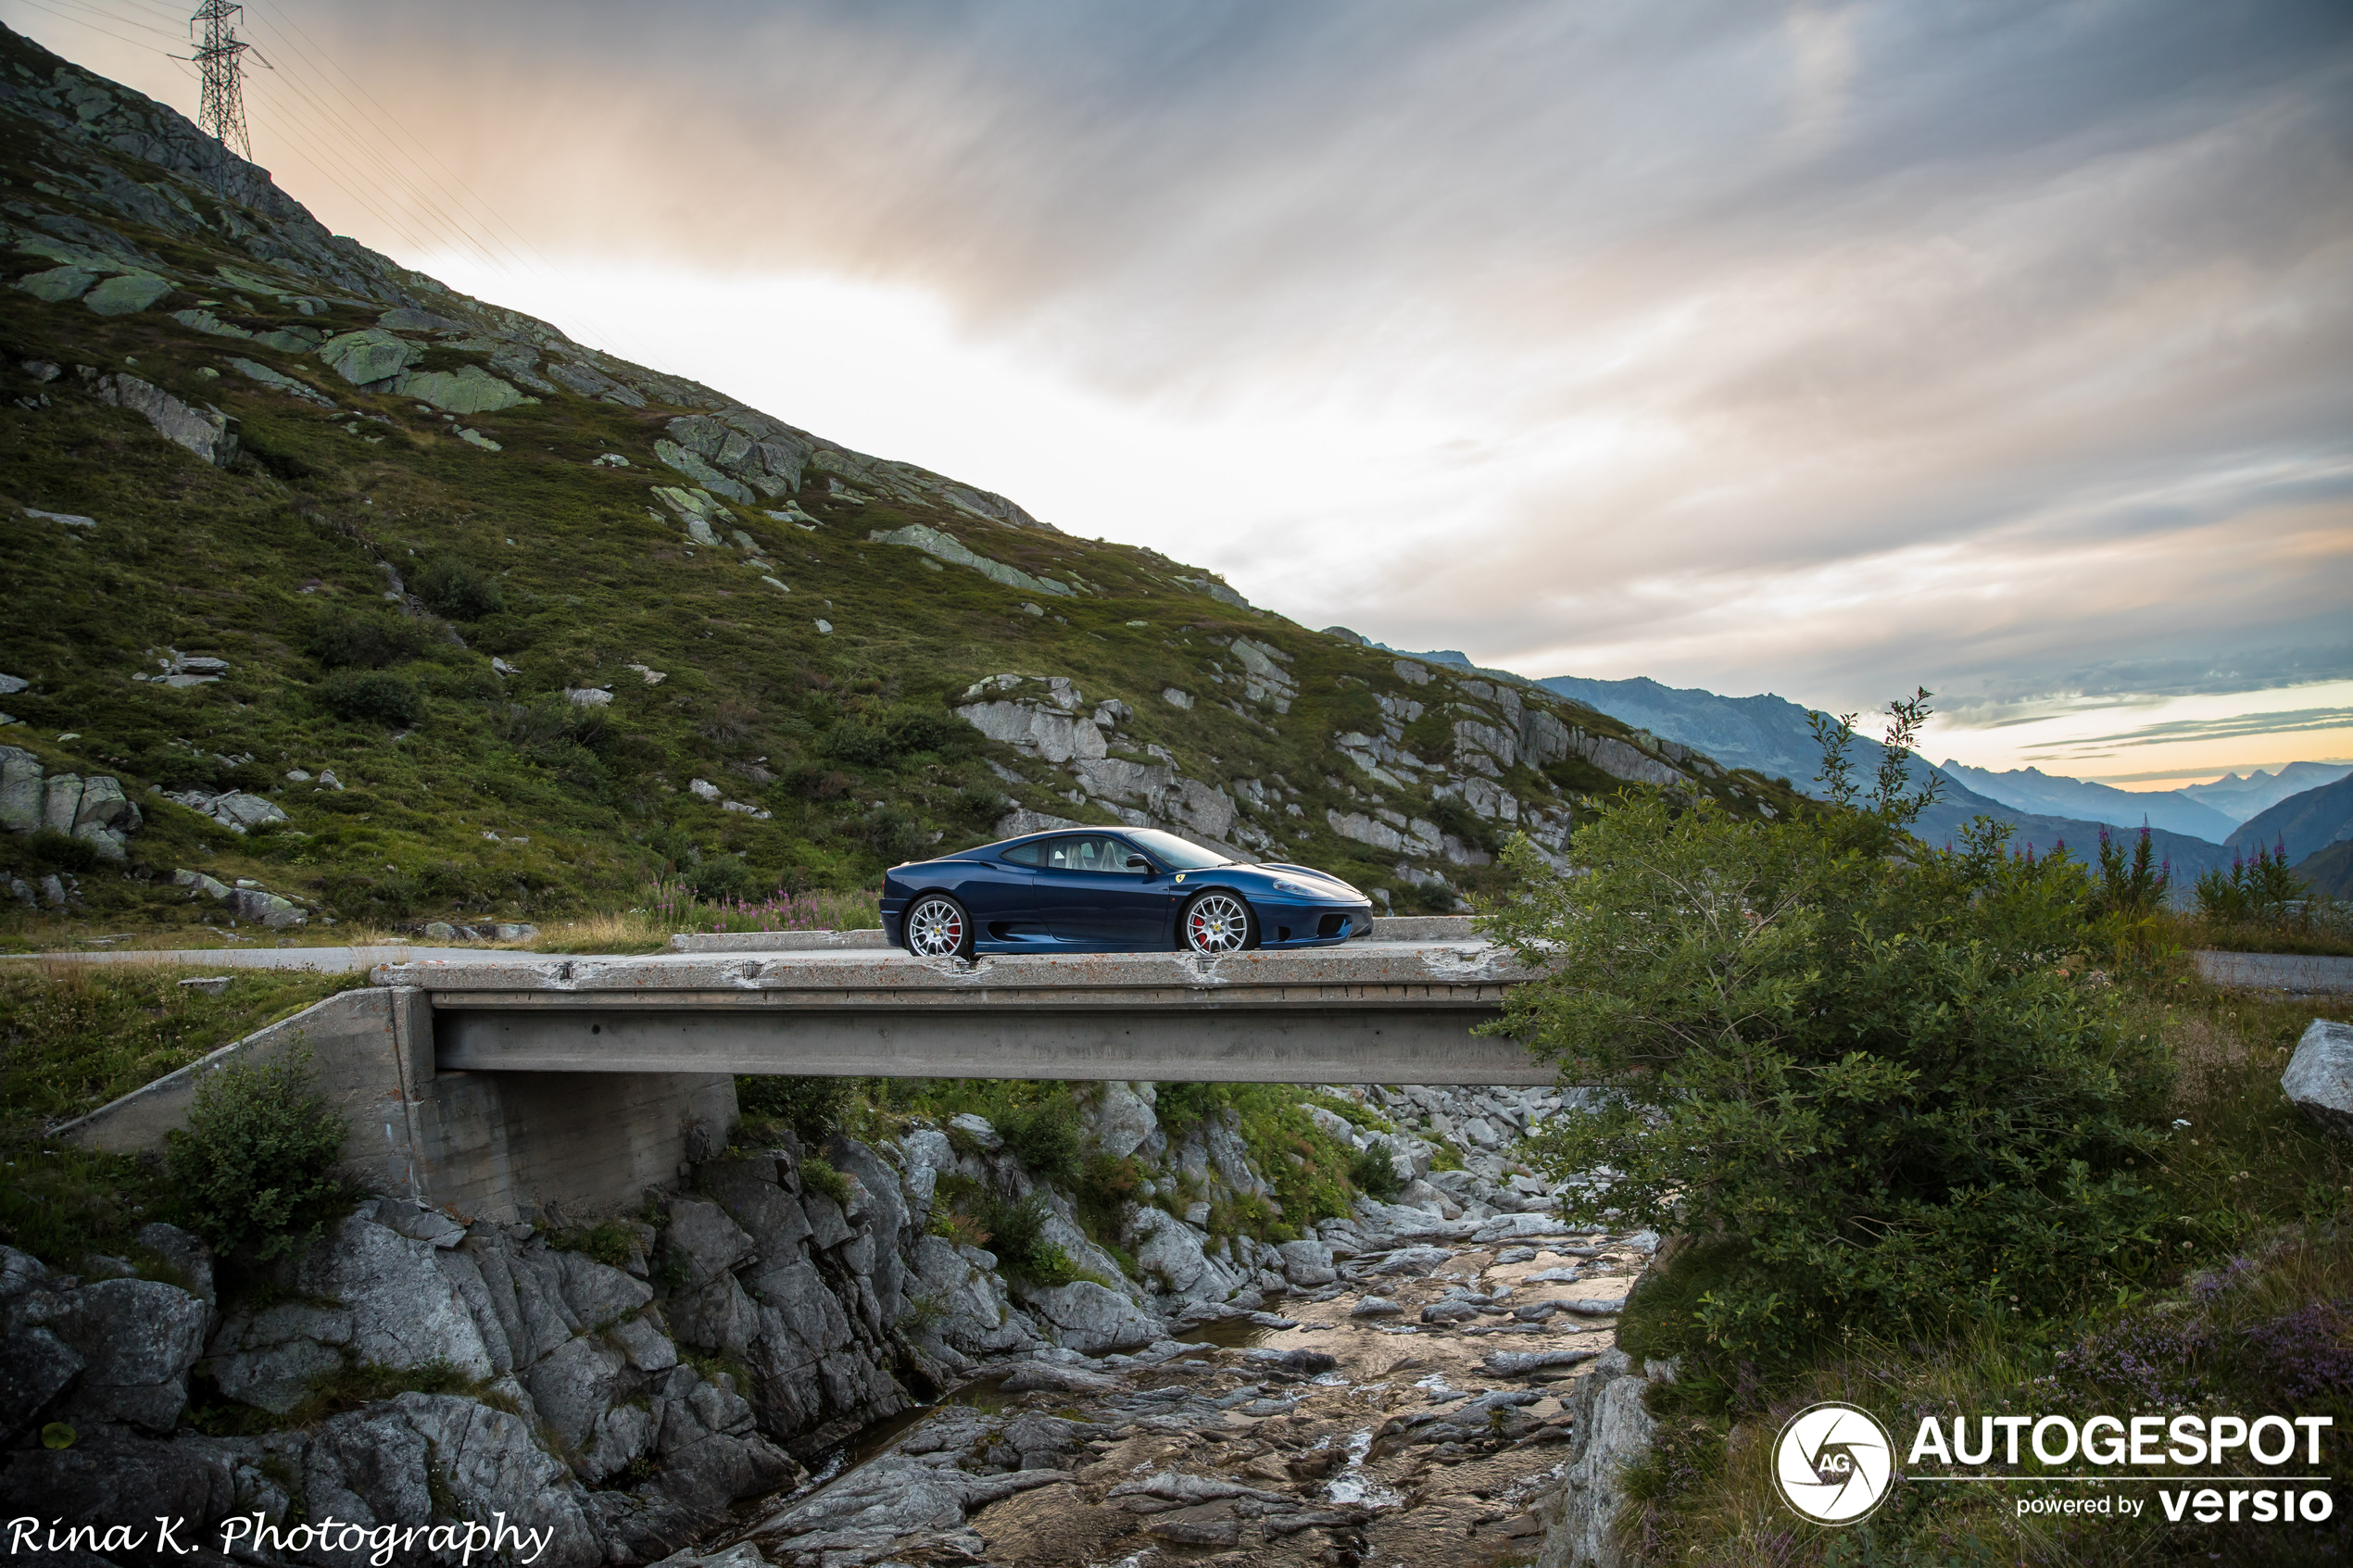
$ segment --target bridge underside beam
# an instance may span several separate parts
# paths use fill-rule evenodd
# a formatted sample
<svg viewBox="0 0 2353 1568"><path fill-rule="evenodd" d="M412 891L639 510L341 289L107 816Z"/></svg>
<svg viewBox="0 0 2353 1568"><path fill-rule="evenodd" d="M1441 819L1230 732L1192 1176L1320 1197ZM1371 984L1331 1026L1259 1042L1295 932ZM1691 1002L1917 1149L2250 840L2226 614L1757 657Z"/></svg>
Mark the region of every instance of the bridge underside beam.
<svg viewBox="0 0 2353 1568"><path fill-rule="evenodd" d="M1475 1036L1471 1028L1496 1016L1496 1009L1372 1010L1227 1007L1151 1010L1071 1006L824 1010L813 1008L662 1010L655 997L633 997L634 1007L564 1007L553 996L534 1006L469 1008L465 993L435 997L436 1066L441 1072L720 1073L836 1076L1441 1085L1550 1085L1557 1075L1512 1039Z"/></svg>

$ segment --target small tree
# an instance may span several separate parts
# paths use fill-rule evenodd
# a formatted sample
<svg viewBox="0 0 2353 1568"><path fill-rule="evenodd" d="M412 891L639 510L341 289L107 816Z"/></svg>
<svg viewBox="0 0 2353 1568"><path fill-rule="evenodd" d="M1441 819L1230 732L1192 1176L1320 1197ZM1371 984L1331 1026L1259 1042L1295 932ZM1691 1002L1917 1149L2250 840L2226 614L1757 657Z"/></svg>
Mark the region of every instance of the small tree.
<svg viewBox="0 0 2353 1568"><path fill-rule="evenodd" d="M246 1251L258 1261L269 1261L314 1240L350 1197L336 1170L347 1132L343 1119L312 1090L308 1047L297 1046L274 1061L256 1066L232 1060L198 1083L186 1129L170 1135L166 1163L189 1227L224 1256Z"/></svg>
<svg viewBox="0 0 2353 1568"><path fill-rule="evenodd" d="M2199 876L2193 890L2200 916L2220 923L2280 924L2288 919L2293 905L2309 896L2309 885L2288 866L2283 839L2271 850L2259 845L2252 860L2237 855L2228 875L2215 868Z"/></svg>
<svg viewBox="0 0 2353 1568"><path fill-rule="evenodd" d="M2156 860L2150 828L2145 823L2139 831L2129 859L2105 824L2100 827L2095 906L2097 914L2135 919L2151 915L2168 905L2171 876L2170 859L2160 863Z"/></svg>
<svg viewBox="0 0 2353 1568"><path fill-rule="evenodd" d="M1680 1322L1659 1324L1661 1351L1695 1350L1701 1361L1769 1369L1850 1323L1886 1333L1969 1312L2043 1311L2136 1267L2154 1251L2158 1200L2133 1173L2156 1151L2164 1077L2158 1045L2121 1029L2110 1000L2060 968L2082 932L2089 881L2071 859L2011 856L2006 828L1981 818L1956 849L1932 850L1906 831L1930 797L1906 784L1909 744L1926 712L1926 692L1892 706L1888 751L1867 799L1851 784L1852 718L1819 722L1832 807L1768 823L1740 821L1705 800L1626 799L1597 813L1572 841L1579 875L1561 878L1523 844L1506 853L1511 886L1481 923L1545 977L1516 989L1499 1026L1599 1093L1588 1108L1563 1112L1535 1141L1538 1160L1554 1178L1606 1176L1565 1200L1573 1220L1652 1225L1697 1239L1712 1277Z"/></svg>

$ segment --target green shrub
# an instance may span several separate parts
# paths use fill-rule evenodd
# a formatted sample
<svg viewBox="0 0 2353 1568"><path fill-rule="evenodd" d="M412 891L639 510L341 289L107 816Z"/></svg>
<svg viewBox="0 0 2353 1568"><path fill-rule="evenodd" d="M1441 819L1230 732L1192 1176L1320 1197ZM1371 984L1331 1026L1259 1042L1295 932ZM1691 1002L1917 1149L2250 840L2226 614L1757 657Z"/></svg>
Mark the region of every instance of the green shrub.
<svg viewBox="0 0 2353 1568"><path fill-rule="evenodd" d="M308 1046L297 1046L273 1062L254 1065L233 1060L206 1075L197 1085L185 1130L170 1135L166 1166L188 1227L223 1255L246 1253L264 1262L310 1243L349 1201L349 1190L336 1170L346 1135L345 1121L312 1090Z"/></svg>
<svg viewBox="0 0 2353 1568"><path fill-rule="evenodd" d="M708 900L748 899L759 891L759 878L745 859L731 854L719 854L694 865L684 873L683 881L700 897Z"/></svg>
<svg viewBox="0 0 2353 1568"><path fill-rule="evenodd" d="M1000 1113L993 1123L1008 1148L1033 1178L1067 1187L1075 1184L1082 1173L1086 1140L1073 1102L1066 1091L1037 1103L1016 1107Z"/></svg>
<svg viewBox="0 0 2353 1568"><path fill-rule="evenodd" d="M425 629L413 619L371 613L362 614L345 613L326 618L314 629L305 646L312 657L330 669L346 668L382 669L414 659L425 650Z"/></svg>
<svg viewBox="0 0 2353 1568"><path fill-rule="evenodd" d="M416 573L409 585L414 593L437 613L453 620L472 621L497 613L505 607L499 580L479 568L451 556L439 556L430 560Z"/></svg>
<svg viewBox="0 0 2353 1568"><path fill-rule="evenodd" d="M1898 703L1889 755L1870 797L1856 801L1844 755L1851 721L1825 734L1824 774L1840 807L1770 822L1742 822L1708 802L1627 801L1603 808L1572 842L1582 876L1561 877L1523 846L1506 856L1514 882L1481 922L1547 977L1515 991L1500 1025L1604 1096L1553 1120L1534 1141L1539 1163L1557 1178L1607 1166L1621 1174L1607 1189L1573 1189L1571 1217L1588 1223L1642 1223L1701 1238L1739 1237L1689 1324L1720 1376L1744 1361L1770 1375L1842 1329L1938 1328L1957 1316L2054 1313L2147 1273L2162 1248L2163 1200L2145 1181L2164 1139L2165 1055L2151 1031L2125 1028L2113 994L2071 976L2058 961L2082 941L2091 882L2072 860L2009 855L2005 827L1981 819L1956 849L1932 849L1905 831L1927 798L1906 791L1904 761L1925 705Z"/></svg>
<svg viewBox="0 0 2353 1568"><path fill-rule="evenodd" d="M1395 1173L1391 1145L1384 1138L1374 1138L1352 1159L1349 1170L1350 1183L1360 1192L1378 1200L1386 1201L1392 1199L1402 1191L1405 1184Z"/></svg>
<svg viewBox="0 0 2353 1568"><path fill-rule="evenodd" d="M349 721L405 728L413 726L422 714L422 696L413 683L399 674L380 671L337 670L318 687L321 701L333 715Z"/></svg>
<svg viewBox="0 0 2353 1568"><path fill-rule="evenodd" d="M27 851L35 868L46 872L89 872L96 869L99 858L96 847L91 842L45 826L33 832L27 843Z"/></svg>
<svg viewBox="0 0 2353 1568"><path fill-rule="evenodd" d="M823 1157L812 1153L804 1156L799 1166L800 1178L805 1187L830 1198L837 1203L847 1206L851 1198L848 1179Z"/></svg>
<svg viewBox="0 0 2353 1568"><path fill-rule="evenodd" d="M574 1227L547 1236L548 1244L556 1249L575 1251L598 1262L616 1267L625 1266L635 1253L637 1237L632 1229L617 1220L608 1220L592 1226Z"/></svg>
<svg viewBox="0 0 2353 1568"><path fill-rule="evenodd" d="M1044 1228L1051 1212L1042 1195L1035 1193L1015 1201L992 1195L984 1203L977 1220L986 1238L980 1243L997 1257L1001 1272L1040 1287L1051 1288L1089 1277L1076 1267L1062 1248L1045 1237Z"/></svg>
<svg viewBox="0 0 2353 1568"><path fill-rule="evenodd" d="M774 1075L739 1075L736 1081L739 1112L748 1119L758 1118L784 1123L806 1142L818 1143L839 1129L856 1098L858 1081L850 1078Z"/></svg>

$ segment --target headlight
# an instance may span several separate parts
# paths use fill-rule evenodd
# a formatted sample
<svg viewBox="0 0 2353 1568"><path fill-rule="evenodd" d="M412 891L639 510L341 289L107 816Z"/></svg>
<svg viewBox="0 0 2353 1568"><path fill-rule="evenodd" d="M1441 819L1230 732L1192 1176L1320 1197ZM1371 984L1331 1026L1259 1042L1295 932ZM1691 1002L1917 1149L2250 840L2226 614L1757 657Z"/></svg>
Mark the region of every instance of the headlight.
<svg viewBox="0 0 2353 1568"><path fill-rule="evenodd" d="M1326 898L1333 897L1331 889L1313 886L1292 880L1277 878L1271 883L1275 891L1298 897Z"/></svg>

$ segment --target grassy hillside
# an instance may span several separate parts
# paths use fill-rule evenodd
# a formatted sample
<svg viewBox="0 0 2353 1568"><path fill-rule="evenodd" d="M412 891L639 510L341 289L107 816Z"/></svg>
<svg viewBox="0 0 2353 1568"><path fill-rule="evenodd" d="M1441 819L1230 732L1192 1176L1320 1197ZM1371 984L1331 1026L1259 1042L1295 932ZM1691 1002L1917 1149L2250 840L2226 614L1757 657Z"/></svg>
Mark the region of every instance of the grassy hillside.
<svg viewBox="0 0 2353 1568"><path fill-rule="evenodd" d="M115 859L83 828L0 834L19 940L225 922L227 905L170 883L180 868L307 901L313 923L531 917L675 897L869 886L890 862L998 836L1015 810L1077 821L1146 820L1342 872L1403 909L1451 908L1512 830L1532 825L1557 846L1579 798L1677 773L1740 811L1792 809L1787 789L1687 758L1572 702L1422 667L1250 608L1215 578L1151 552L1064 535L1003 500L912 467L849 453L712 391L587 350L545 324L461 295L327 232L266 179L167 109L0 31L0 559L9 607L0 635L6 742L50 775L112 776L144 818ZM1011 671L1034 679L1002 699L1040 704L1058 677L1107 743L1098 770L988 737L958 710L974 683ZM276 806L286 817L243 835L163 796L237 790ZM1426 766L1367 771L1403 750Z"/></svg>

